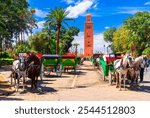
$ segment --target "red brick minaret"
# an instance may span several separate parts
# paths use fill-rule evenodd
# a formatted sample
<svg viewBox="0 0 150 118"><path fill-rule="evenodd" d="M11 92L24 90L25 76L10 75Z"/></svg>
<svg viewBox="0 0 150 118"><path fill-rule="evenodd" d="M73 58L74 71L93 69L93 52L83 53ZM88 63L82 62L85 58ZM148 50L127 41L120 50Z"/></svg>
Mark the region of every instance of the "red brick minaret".
<svg viewBox="0 0 150 118"><path fill-rule="evenodd" d="M92 15L88 14L86 16L86 21L84 27L84 57L88 58L92 56L93 56L93 22L91 20L91 16Z"/></svg>

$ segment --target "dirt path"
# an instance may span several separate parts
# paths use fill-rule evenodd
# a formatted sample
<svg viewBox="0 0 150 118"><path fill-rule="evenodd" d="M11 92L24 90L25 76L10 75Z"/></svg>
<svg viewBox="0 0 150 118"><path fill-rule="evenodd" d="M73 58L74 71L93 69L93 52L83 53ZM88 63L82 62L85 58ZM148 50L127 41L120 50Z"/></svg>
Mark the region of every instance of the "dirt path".
<svg viewBox="0 0 150 118"><path fill-rule="evenodd" d="M79 67L77 71L77 75L74 75L72 72L64 74L63 75L60 79L55 76L46 77L42 80L44 81L39 81L39 86L38 90L31 90L30 88L29 81L27 81L27 91L23 93L21 87L18 93L16 92L8 96L0 96L1 101L2 100L29 100L36 101L34 100L41 101L47 100L56 101L67 101L65 100L74 101L81 100L85 101L90 100L88 101L93 101L98 100L96 101L105 100L110 100L108 101L117 100L150 100L150 68L148 71L145 75L144 82L139 88L133 90L119 91L114 85L109 87L108 82L106 82L102 81L100 75L96 69L94 69L90 62L86 61L83 65ZM4 74L8 75L9 71L0 73Z"/></svg>

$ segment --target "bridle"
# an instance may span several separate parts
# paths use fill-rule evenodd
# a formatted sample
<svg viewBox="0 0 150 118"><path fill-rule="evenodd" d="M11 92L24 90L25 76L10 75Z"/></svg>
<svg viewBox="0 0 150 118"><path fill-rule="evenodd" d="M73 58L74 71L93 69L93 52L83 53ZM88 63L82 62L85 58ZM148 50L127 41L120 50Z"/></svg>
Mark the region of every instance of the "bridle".
<svg viewBox="0 0 150 118"><path fill-rule="evenodd" d="M21 56L19 60L18 70L19 69L21 71L25 71L27 68L27 62L24 56Z"/></svg>

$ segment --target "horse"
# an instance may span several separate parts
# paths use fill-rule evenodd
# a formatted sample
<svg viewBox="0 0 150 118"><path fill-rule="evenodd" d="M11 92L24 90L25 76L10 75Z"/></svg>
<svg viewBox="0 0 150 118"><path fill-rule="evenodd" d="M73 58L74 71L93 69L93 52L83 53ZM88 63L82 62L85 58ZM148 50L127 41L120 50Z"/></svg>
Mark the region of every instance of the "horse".
<svg viewBox="0 0 150 118"><path fill-rule="evenodd" d="M19 59L15 60L13 63L12 68L12 72L10 76L11 78L11 86L13 84L13 80L14 78L14 82L15 86L17 92L18 90L21 76L22 78L23 76L23 92L25 89L25 83L26 75L27 65L25 57L22 55L21 56L20 54ZM16 82L17 79L17 84Z"/></svg>
<svg viewBox="0 0 150 118"><path fill-rule="evenodd" d="M28 68L27 69L27 74L28 78L30 78L32 82L31 83L31 88L37 88L37 84L38 78L40 75L41 66L40 59L33 53L31 53L27 59Z"/></svg>
<svg viewBox="0 0 150 118"><path fill-rule="evenodd" d="M130 55L126 55L124 58L115 60L114 63L114 67L115 73L114 74L116 81L116 88L118 88L118 85L121 91L121 83L123 79L124 88L125 90L125 78L127 78L127 73L129 68L132 67L134 60L134 58Z"/></svg>
<svg viewBox="0 0 150 118"><path fill-rule="evenodd" d="M136 58L135 59L132 69L133 68L135 72L135 77L134 81L135 79L137 84L138 82L139 76L140 78L140 82L144 81L143 80L144 69L148 67L149 66L148 61L148 59L146 55L142 55Z"/></svg>

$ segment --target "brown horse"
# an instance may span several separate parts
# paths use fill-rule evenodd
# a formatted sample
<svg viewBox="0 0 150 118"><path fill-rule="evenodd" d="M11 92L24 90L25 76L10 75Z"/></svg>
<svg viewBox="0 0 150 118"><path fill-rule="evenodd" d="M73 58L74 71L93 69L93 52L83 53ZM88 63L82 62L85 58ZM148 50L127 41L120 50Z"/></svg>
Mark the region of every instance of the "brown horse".
<svg viewBox="0 0 150 118"><path fill-rule="evenodd" d="M38 78L40 75L41 66L39 58L33 53L29 54L29 57L27 58L27 62L28 66L27 73L28 78L30 78L32 82L31 83L31 88L37 88L37 84Z"/></svg>

